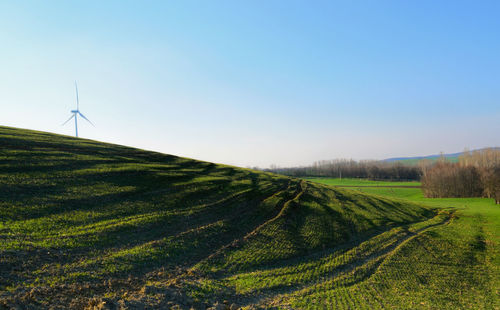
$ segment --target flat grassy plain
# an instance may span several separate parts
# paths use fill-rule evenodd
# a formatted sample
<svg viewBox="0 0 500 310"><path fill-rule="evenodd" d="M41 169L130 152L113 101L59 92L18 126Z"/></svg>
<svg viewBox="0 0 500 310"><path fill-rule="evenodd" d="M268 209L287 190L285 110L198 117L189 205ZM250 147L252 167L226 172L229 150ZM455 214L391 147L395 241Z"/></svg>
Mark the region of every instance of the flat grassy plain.
<svg viewBox="0 0 500 310"><path fill-rule="evenodd" d="M260 309L423 309L452 308L495 309L499 307L499 208L482 200L453 204L445 201L428 203L422 199L410 199L417 193L409 191L391 195L381 191L391 188L361 188L362 192L262 172L205 162L99 142L0 126L0 308L52 309L223 309L227 308ZM418 188L396 188L400 190L418 190Z"/></svg>
<svg viewBox="0 0 500 310"><path fill-rule="evenodd" d="M377 181L365 179L347 178L305 178L305 180L328 185L343 187L357 187L355 186L362 187L367 186L374 187L378 186L380 187L384 186L389 187L396 187L400 186L405 187L417 187L421 186L421 183L416 181Z"/></svg>

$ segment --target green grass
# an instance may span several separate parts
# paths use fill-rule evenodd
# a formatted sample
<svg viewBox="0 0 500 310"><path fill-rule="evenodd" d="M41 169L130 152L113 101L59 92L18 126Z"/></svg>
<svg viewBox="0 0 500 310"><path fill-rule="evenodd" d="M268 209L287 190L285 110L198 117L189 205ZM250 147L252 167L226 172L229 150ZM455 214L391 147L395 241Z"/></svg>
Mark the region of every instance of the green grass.
<svg viewBox="0 0 500 310"><path fill-rule="evenodd" d="M375 181L366 179L346 178L330 178L324 177L322 178L305 178L306 180L323 184L335 186L341 186L350 187L361 186L359 187L368 186L388 186L392 187L399 186L421 186L421 182L411 181L396 181L398 182L392 181Z"/></svg>
<svg viewBox="0 0 500 310"><path fill-rule="evenodd" d="M452 212L453 216L448 224L435 227L415 236L381 265L378 271L370 280L349 289L348 295L354 295L358 292L375 291L378 297L373 297L384 307L406 304L408 308L416 308L430 309L439 308L496 309L500 308L500 206L494 204L493 199L479 198L452 198L432 199L424 198L421 190L417 188L395 188L378 187L376 182L365 181L363 185L374 185L374 187L361 187L356 190L361 193L368 193L393 198L403 199L431 207ZM318 179L314 181L330 184L339 184L338 180ZM321 298L321 293L315 293L312 298ZM401 185L398 181L395 186Z"/></svg>
<svg viewBox="0 0 500 310"><path fill-rule="evenodd" d="M320 181L338 185L336 180L303 180L92 141L0 126L0 309L20 305L33 308L59 307L81 309L106 303L121 307L146 308L202 309L224 301L246 308L310 309L407 308L498 308L499 209L488 200L428 201L419 197L419 188L388 188L385 182L372 183L360 180L342 180L342 185L375 185L379 187L338 188L311 181Z"/></svg>

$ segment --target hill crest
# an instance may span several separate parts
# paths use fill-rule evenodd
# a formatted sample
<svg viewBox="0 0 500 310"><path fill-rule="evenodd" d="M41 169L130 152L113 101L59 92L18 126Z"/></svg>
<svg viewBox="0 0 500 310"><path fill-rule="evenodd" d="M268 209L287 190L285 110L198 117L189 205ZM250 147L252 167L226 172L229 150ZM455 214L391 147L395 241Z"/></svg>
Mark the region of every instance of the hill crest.
<svg viewBox="0 0 500 310"><path fill-rule="evenodd" d="M107 298L116 304L164 307L173 300L169 296L176 293L175 305L201 308L229 298L238 304L266 303L259 290L250 289L243 284L249 275L302 264L309 260L338 254L339 249L362 243L372 237L431 218L436 214L426 207L406 202L323 185L273 174L194 160L115 145L28 130L0 127L0 215L3 220L0 224L1 247L0 296L6 305L13 305L21 301L33 306L47 306L46 296L51 296L51 302L83 309L96 302L91 296L100 297L98 304ZM290 284L287 289L294 290L312 283L307 281L301 284ZM273 285L265 289L268 294L275 295L281 290Z"/></svg>

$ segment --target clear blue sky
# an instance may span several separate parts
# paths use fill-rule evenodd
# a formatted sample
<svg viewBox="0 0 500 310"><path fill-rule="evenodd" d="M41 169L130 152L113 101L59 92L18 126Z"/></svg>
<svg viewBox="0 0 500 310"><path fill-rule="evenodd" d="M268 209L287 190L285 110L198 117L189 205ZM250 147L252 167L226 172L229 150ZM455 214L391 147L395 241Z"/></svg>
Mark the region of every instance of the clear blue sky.
<svg viewBox="0 0 500 310"><path fill-rule="evenodd" d="M73 135L73 123L61 128L75 104L73 80L79 80L81 111L95 123L96 127L80 122L80 136L200 159L243 166L295 165L339 157L360 159L431 154L500 145L500 1L286 1L0 1L0 124Z"/></svg>

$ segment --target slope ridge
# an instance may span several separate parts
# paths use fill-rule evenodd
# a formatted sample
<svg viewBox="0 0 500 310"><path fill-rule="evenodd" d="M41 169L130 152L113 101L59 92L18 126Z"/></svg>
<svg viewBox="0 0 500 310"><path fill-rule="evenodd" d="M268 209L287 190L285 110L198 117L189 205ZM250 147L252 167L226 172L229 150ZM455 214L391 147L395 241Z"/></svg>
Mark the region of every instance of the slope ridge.
<svg viewBox="0 0 500 310"><path fill-rule="evenodd" d="M200 161L93 141L15 128L0 127L0 299L8 306L19 304L40 307L48 306L47 296L51 296L51 305L79 308L100 304L105 297L112 304L158 307L202 308L233 295L236 281L223 280L280 267L346 246L392 228L427 220L435 214L428 208L406 202L339 189L272 174ZM245 298L261 298L256 290Z"/></svg>

